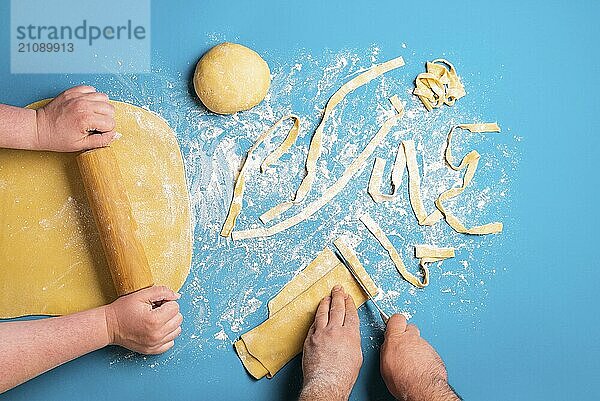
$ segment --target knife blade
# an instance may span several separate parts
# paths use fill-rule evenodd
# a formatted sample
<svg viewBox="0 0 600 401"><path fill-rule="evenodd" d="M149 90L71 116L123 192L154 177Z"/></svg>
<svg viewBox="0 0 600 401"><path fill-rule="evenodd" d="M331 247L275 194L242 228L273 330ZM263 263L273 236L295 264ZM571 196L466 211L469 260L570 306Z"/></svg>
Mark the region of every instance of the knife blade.
<svg viewBox="0 0 600 401"><path fill-rule="evenodd" d="M367 299L371 301L378 311L384 323L387 324L389 317L377 303L370 292L366 287L361 279L350 264L343 255L340 250L336 248L336 255L341 261L355 279L359 286L367 296Z"/></svg>

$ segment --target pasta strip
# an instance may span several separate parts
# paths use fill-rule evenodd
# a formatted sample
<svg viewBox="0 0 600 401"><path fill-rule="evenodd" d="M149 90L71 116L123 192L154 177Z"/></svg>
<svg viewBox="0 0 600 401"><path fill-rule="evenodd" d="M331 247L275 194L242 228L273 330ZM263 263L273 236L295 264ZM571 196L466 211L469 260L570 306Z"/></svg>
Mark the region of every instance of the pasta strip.
<svg viewBox="0 0 600 401"><path fill-rule="evenodd" d="M465 129L474 132L500 132L500 127L495 123L484 123L480 124L460 124L452 127L448 135L445 153L445 159L450 168L456 171L466 169L462 182L460 187L451 188L444 192L436 199L435 203L437 208L444 216L448 224L457 232L467 234L482 235L502 232L503 226L501 222L495 222L469 228L465 227L460 220L445 208L444 202L457 196L462 193L472 180L477 169L480 157L480 154L474 150L467 154L458 165L454 164L450 146L453 133L456 128Z"/></svg>
<svg viewBox="0 0 600 401"><path fill-rule="evenodd" d="M356 89L366 84L372 80L391 70L404 66L404 61L402 57L399 57L372 67L349 81L340 87L331 97L327 103L320 123L316 129L312 138L308 152L305 166L306 170L306 174L301 182L293 199L277 205L260 216L260 220L265 224L279 216L295 204L301 203L310 191L313 183L316 177L317 169L317 162L322 152L323 131L326 122L337 105L350 93ZM404 107L400 104L392 104L397 109ZM397 98L392 102L399 102Z"/></svg>
<svg viewBox="0 0 600 401"><path fill-rule="evenodd" d="M399 144L391 174L391 178L392 194L382 194L380 190L382 178L386 163L386 159L376 157L368 186L368 193L376 203L379 203L392 200L396 195L399 188L402 182L403 177L403 173L406 163L404 152L402 144Z"/></svg>
<svg viewBox="0 0 600 401"><path fill-rule="evenodd" d="M402 142L405 154L409 178L409 197L412 208L418 221L419 225L430 226L434 224L443 217L442 213L438 210L434 210L431 214L428 215L425 209L421 196L421 188L420 175L417 162L414 141L412 140L407 140Z"/></svg>
<svg viewBox="0 0 600 401"><path fill-rule="evenodd" d="M417 245L415 249L416 255L420 260L419 265L423 275L423 280L421 281L414 275L408 271L401 257L389 239L380 227L368 214L364 214L359 218L371 233L388 253L397 270L404 279L417 288L423 288L429 284L429 270L427 264L432 262L439 261L449 258L454 257L454 249L450 248L437 248L421 245Z"/></svg>
<svg viewBox="0 0 600 401"><path fill-rule="evenodd" d="M284 220L268 228L258 228L232 232L232 238L235 240L271 236L287 229L305 220L314 214L335 197L349 182L388 134L393 125L402 117L404 110L399 109L396 114L386 120L375 135L363 150L346 169L340 178L332 185L318 198L310 203L301 211L295 215ZM395 101L390 101L394 104L402 106L401 102Z"/></svg>
<svg viewBox="0 0 600 401"><path fill-rule="evenodd" d="M281 157L296 141L299 131L299 127L300 119L295 115L291 114L281 118L272 126L261 134L248 151L246 158L243 163L235 183L233 193L233 197L226 220L219 235L225 237L229 237L235 225L236 220L241 211L245 186L245 176L247 167L247 163L253 153L260 144L264 142L269 135L284 121L291 118L294 122L287 136L281 144L270 154L263 161L260 168L262 172Z"/></svg>
<svg viewBox="0 0 600 401"><path fill-rule="evenodd" d="M368 193L376 203L392 200L395 196L399 187L402 182L402 173L406 166L409 177L409 197L413 211L420 225L430 226L434 224L443 217L442 213L436 209L431 214L427 214L426 210L421 197L421 190L420 175L416 157L415 145L413 140L407 140L400 143L392 172L392 194L382 194L380 189L385 163L385 159L376 158L368 186Z"/></svg>
<svg viewBox="0 0 600 401"><path fill-rule="evenodd" d="M420 175L417 162L414 140L404 140L399 148L392 174L392 184L393 190L392 194L381 194L380 187L386 160L377 158L374 165L368 187L368 192L376 203L393 199L402 180L402 171L405 163L408 170L409 180L409 197L411 206L419 224L425 226L431 226L443 217L454 230L461 233L481 235L501 232L503 228L502 223L496 222L470 228L465 227L456 217L445 208L443 202L455 197L462 193L472 180L476 171L480 157L479 153L473 150L465 156L459 165L454 165L450 146L452 135L456 128L466 129L472 132L500 132L500 127L495 123L481 123L477 124L462 124L452 127L448 135L445 153L445 159L450 168L456 171L466 169L462 185L459 187L446 190L435 200L436 210L428 215L421 197ZM404 159L399 157L403 151Z"/></svg>
<svg viewBox="0 0 600 401"><path fill-rule="evenodd" d="M455 252L454 248L439 248L433 247L426 245L415 245L415 257L421 259L428 259L432 261L436 261L455 257ZM431 260L432 259L437 259L435 260Z"/></svg>

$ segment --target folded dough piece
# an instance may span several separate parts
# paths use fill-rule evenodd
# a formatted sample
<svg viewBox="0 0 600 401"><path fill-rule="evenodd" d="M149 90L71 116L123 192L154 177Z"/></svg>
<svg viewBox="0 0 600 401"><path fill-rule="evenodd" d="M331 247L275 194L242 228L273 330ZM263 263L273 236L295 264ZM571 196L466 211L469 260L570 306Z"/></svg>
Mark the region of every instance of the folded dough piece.
<svg viewBox="0 0 600 401"><path fill-rule="evenodd" d="M343 286L346 292L352 296L357 307L361 305L367 300L366 296L344 265L329 248L325 248L314 260L282 289L269 303L269 317L265 322L244 334L233 344L245 368L254 378L259 379L265 376L271 378L288 362L302 351L303 342L314 319L314 315L321 299L330 294L332 287L338 284ZM377 294L377 288L350 248L339 239L334 242L336 246L356 271L372 294Z"/></svg>
<svg viewBox="0 0 600 401"><path fill-rule="evenodd" d="M276 294L268 303L269 317L272 316L286 305L292 301L308 288L314 284L328 272L337 266L340 262L333 252L329 248L325 248L314 260L301 271Z"/></svg>

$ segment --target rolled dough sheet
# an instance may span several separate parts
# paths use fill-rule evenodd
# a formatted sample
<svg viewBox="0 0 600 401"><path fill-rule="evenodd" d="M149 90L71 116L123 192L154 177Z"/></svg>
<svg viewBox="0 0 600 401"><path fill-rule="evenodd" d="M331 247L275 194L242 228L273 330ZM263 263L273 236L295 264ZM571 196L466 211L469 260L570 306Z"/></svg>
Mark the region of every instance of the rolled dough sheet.
<svg viewBox="0 0 600 401"><path fill-rule="evenodd" d="M55 153L0 149L0 319L28 315L58 315L71 313L106 304L114 300L116 296L93 217L89 208L74 153ZM115 152L138 228L138 235L144 246L156 284L180 290L189 272L192 248L189 200L182 157L175 134L163 119L151 112L126 103L112 102L116 109L116 130L123 135L111 145ZM32 103L31 108L42 107L47 101Z"/></svg>
<svg viewBox="0 0 600 401"><path fill-rule="evenodd" d="M250 374L257 379L266 376L270 378L295 356L302 351L303 343L314 318L317 307L321 299L329 294L333 286L340 284L353 298L357 307L366 302L366 296L347 269L329 248L325 248L311 263L281 290L269 303L269 318L259 326L242 335L240 340L236 341L234 346L243 364ZM377 288L349 247L338 239L335 244L359 275L371 293L376 294Z"/></svg>

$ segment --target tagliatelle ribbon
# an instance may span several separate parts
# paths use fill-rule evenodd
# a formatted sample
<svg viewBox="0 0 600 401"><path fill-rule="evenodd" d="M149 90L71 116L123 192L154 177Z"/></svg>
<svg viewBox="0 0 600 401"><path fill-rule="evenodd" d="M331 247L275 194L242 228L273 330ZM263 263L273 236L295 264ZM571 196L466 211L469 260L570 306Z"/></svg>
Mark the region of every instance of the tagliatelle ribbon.
<svg viewBox="0 0 600 401"><path fill-rule="evenodd" d="M414 275L408 271L401 257L389 239L380 227L367 213L359 217L360 220L388 253L398 272L404 279L417 288L423 288L429 284L429 270L427 264L456 256L453 248L438 248L426 245L417 245L415 248L415 255L419 260L419 265L423 275L422 281Z"/></svg>
<svg viewBox="0 0 600 401"><path fill-rule="evenodd" d="M380 202L392 200L396 193L402 181L402 172L406 166L409 177L409 197L411 206L419 224L425 226L430 226L444 218L451 227L459 233L480 235L502 232L502 223L496 222L470 228L465 227L456 217L444 207L443 202L453 198L462 193L472 180L477 169L480 154L474 150L468 153L458 166L453 164L450 146L452 135L455 129L459 128L468 130L472 132L500 132L500 127L495 123L481 123L477 124L460 124L452 127L448 135L445 153L445 161L454 171L466 170L461 187L448 189L440 195L435 201L436 210L428 215L421 197L420 180L420 175L417 162L414 141L410 140L401 141L392 172L392 179L393 193L388 195L381 194L380 189L385 163L385 159L376 159L371 175L367 191L375 202Z"/></svg>
<svg viewBox="0 0 600 401"><path fill-rule="evenodd" d="M313 201L297 214L282 221L268 228L258 228L232 232L232 236L233 240L263 237L271 236L287 229L307 219L319 210L330 201L345 187L387 135L390 130L402 116L404 111L403 109L396 109L397 113L385 121L378 131L363 150L352 162L346 169L340 178L332 185L318 198ZM395 107L403 107L401 102L394 96L390 100Z"/></svg>
<svg viewBox="0 0 600 401"><path fill-rule="evenodd" d="M376 203L379 203L392 200L396 196L398 189L402 183L403 173L406 163L405 156L402 143L400 144L397 151L391 174L391 182L392 194L382 194L380 189L382 178L386 163L386 160L378 157L376 157L368 185L368 193Z"/></svg>
<svg viewBox="0 0 600 401"><path fill-rule="evenodd" d="M335 108L349 93L362 86L385 73L397 68L404 66L404 61L402 57L399 57L374 66L349 81L340 87L331 97L328 101L324 110L322 118L312 137L305 165L306 174L300 184L293 199L277 205L260 216L260 220L265 224L279 216L295 204L301 203L310 191L317 174L317 162L321 155L322 151L323 132L325 124ZM393 105L397 110L399 105L395 104Z"/></svg>
<svg viewBox="0 0 600 401"><path fill-rule="evenodd" d="M425 261L425 263L433 262L455 257L455 252L454 248L440 248L434 247L427 245L415 245L415 258L421 259Z"/></svg>
<svg viewBox="0 0 600 401"><path fill-rule="evenodd" d="M454 104L456 100L466 95L465 89L460 80L453 65L448 61L444 59L437 59L426 63L426 72L419 74L415 80L415 88L412 93L417 95L428 111L446 104L450 106ZM443 64L448 65L448 70Z"/></svg>
<svg viewBox="0 0 600 401"><path fill-rule="evenodd" d="M381 194L380 188L384 167L385 169L385 160L377 158L374 165L369 182L368 188L368 192L375 202L380 202L392 200L395 196L398 188L401 185L403 169L407 168L409 177L409 197L411 206L420 225L430 226L434 224L443 217L442 213L436 209L431 214L427 214L426 210L421 197L420 180L420 175L416 158L415 144L413 140L407 140L400 143L397 151L396 158L392 172L392 184L393 190L392 194Z"/></svg>
<svg viewBox="0 0 600 401"><path fill-rule="evenodd" d="M233 197L226 220L222 228L220 235L224 237L229 237L235 225L236 220L241 211L245 186L245 177L248 161L251 157L253 153L282 122L291 118L294 122L287 136L277 148L265 158L260 167L261 172L264 172L268 167L279 159L295 142L298 136L300 120L296 115L290 114L281 118L272 126L260 135L248 151L237 178L235 182L233 193Z"/></svg>
<svg viewBox="0 0 600 401"><path fill-rule="evenodd" d="M480 133L487 132L500 132L500 128L497 123L480 123L478 124L460 124L452 127L448 135L445 153L445 159L450 168L456 171L466 169L461 186L449 189L444 192L436 199L435 204L438 209L444 216L448 224L457 232L467 234L482 235L502 232L503 226L501 222L496 222L468 228L463 225L456 216L446 209L443 203L444 202L457 196L462 193L472 180L477 169L480 157L480 155L475 149L468 153L461 161L459 165L453 164L453 157L451 151L451 141L454 130L458 128Z"/></svg>
<svg viewBox="0 0 600 401"><path fill-rule="evenodd" d="M420 225L429 226L433 225L443 217L442 213L438 210L434 210L431 214L427 214L421 197L420 180L420 175L416 158L416 152L413 140L402 141L404 149L409 177L409 194L410 202L418 222Z"/></svg>

